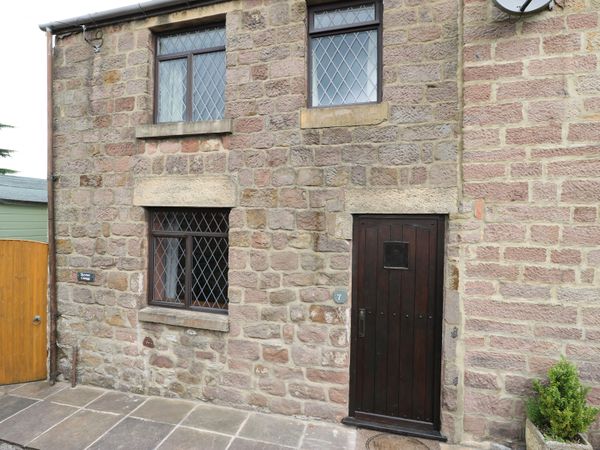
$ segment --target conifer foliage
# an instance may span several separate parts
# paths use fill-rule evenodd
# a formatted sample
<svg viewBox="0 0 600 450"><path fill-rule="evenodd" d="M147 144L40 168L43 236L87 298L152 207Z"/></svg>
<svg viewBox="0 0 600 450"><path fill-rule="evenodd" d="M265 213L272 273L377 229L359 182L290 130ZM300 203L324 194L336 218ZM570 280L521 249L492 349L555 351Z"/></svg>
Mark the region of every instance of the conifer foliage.
<svg viewBox="0 0 600 450"><path fill-rule="evenodd" d="M0 157L3 158L9 157L14 151L0 148ZM3 175L17 173L14 170L0 167L0 175ZM0 129L5 128L12 128L12 126L0 123Z"/></svg>
<svg viewBox="0 0 600 450"><path fill-rule="evenodd" d="M586 432L598 415L599 409L587 405L587 396L589 389L581 384L577 368L563 357L559 362L549 369L547 382L543 384L538 380L534 381L533 386L535 393L534 397L529 400L527 406L528 417L546 437L552 440L563 442L576 442L578 433Z"/></svg>

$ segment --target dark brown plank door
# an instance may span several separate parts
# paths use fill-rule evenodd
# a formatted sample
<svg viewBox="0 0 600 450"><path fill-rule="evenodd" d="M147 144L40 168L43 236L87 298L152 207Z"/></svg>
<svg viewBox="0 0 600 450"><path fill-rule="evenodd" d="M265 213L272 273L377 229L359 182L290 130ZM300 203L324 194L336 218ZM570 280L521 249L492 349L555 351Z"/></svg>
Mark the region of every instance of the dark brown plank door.
<svg viewBox="0 0 600 450"><path fill-rule="evenodd" d="M399 431L435 434L439 429L439 401L442 304L441 286L443 267L442 249L444 219L438 216L363 216L356 216L354 225L352 335L350 419L368 424L395 428Z"/></svg>

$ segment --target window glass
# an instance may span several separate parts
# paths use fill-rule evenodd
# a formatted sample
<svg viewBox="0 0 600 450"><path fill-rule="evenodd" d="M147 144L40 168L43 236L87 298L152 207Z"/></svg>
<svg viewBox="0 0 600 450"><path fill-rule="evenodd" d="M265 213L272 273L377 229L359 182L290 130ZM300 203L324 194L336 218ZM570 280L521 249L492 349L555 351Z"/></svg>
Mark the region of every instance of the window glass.
<svg viewBox="0 0 600 450"><path fill-rule="evenodd" d="M174 60L164 61L159 64L158 104L157 122L176 122L185 120L186 112L187 80L187 59Z"/></svg>
<svg viewBox="0 0 600 450"><path fill-rule="evenodd" d="M225 103L224 99L225 81L225 52L215 52L196 55L193 59L193 67L194 71L193 80L193 121L221 119L224 115L224 109Z"/></svg>
<svg viewBox="0 0 600 450"><path fill-rule="evenodd" d="M318 106L330 106L356 103L377 102L377 82L378 78L377 65L377 31L371 30L362 32L346 33L314 38L312 43L313 65L312 89L313 105Z"/></svg>
<svg viewBox="0 0 600 450"><path fill-rule="evenodd" d="M360 23L374 21L375 19L375 4L368 4L366 5L362 5L352 6L347 8L337 9L315 12L314 17L314 29L317 30L343 26L349 26Z"/></svg>
<svg viewBox="0 0 600 450"><path fill-rule="evenodd" d="M153 299L157 301L179 305L183 305L185 298L185 239L177 238L155 237L154 242L154 295Z"/></svg>
<svg viewBox="0 0 600 450"><path fill-rule="evenodd" d="M181 53L189 53L199 50L203 50L225 46L225 27L216 27L203 30L193 31L165 36L159 38L158 54L163 55Z"/></svg>

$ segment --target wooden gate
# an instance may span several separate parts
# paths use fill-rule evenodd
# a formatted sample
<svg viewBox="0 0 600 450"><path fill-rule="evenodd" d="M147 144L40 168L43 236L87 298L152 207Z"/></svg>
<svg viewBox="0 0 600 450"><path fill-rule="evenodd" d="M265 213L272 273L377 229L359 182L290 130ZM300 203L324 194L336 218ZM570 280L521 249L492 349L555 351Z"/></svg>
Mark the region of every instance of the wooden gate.
<svg viewBox="0 0 600 450"><path fill-rule="evenodd" d="M48 246L44 243L30 241L0 240L0 385L46 379L47 372L47 279L48 263L47 258Z"/></svg>
<svg viewBox="0 0 600 450"><path fill-rule="evenodd" d="M443 244L444 219L440 216L364 216L355 216L354 232L351 364L350 417L345 419L345 423L406 434L442 439L440 432L440 388Z"/></svg>

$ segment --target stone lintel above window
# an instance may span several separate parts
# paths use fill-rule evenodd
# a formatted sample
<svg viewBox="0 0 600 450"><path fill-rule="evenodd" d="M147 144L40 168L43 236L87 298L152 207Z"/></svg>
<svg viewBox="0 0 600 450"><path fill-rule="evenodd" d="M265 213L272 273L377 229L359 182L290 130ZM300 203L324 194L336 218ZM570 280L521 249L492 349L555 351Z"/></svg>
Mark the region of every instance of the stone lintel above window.
<svg viewBox="0 0 600 450"><path fill-rule="evenodd" d="M209 208L230 208L236 206L237 191L233 180L228 176L206 176L166 175L164 176L153 176L136 179L134 189L133 202L134 206L157 207L186 207Z"/></svg>
<svg viewBox="0 0 600 450"><path fill-rule="evenodd" d="M197 311L187 310L180 310L171 308L157 307L149 306L138 311L138 319L142 322L148 322L188 328L227 332L229 331L229 319L228 315Z"/></svg>
<svg viewBox="0 0 600 450"><path fill-rule="evenodd" d="M232 119L225 118L218 120L194 122L186 122L166 123L141 125L135 128L136 138L143 139L191 136L197 135L220 134L232 133Z"/></svg>

